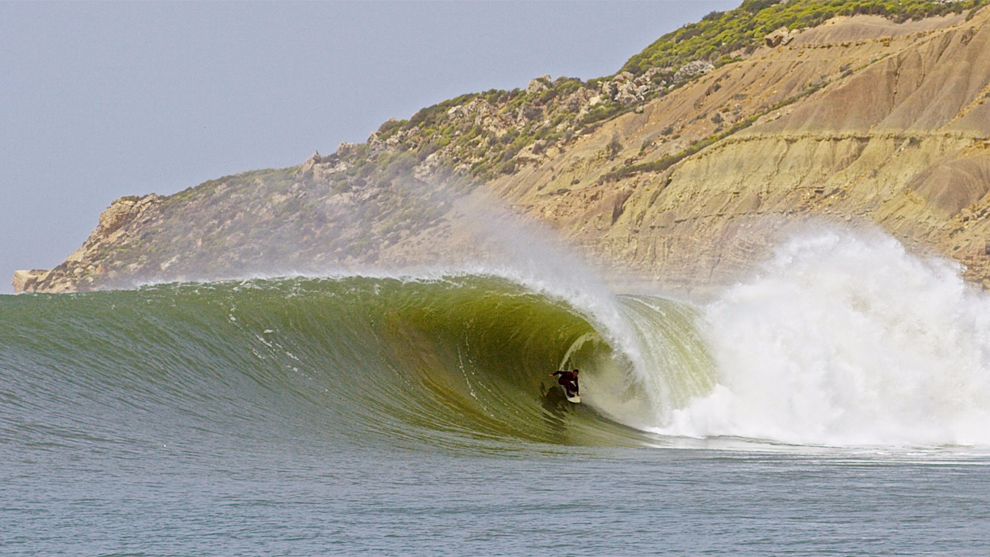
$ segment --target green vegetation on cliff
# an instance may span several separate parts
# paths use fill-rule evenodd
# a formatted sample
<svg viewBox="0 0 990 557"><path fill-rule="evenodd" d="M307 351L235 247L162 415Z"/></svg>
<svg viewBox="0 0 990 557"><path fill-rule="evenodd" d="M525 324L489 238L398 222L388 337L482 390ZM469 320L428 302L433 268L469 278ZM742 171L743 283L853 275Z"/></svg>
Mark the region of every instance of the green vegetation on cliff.
<svg viewBox="0 0 990 557"><path fill-rule="evenodd" d="M833 17L866 14L880 15L897 22L973 10L988 0L745 0L738 8L725 12L714 12L657 40L642 52L632 57L615 76L584 81L574 78L544 76L533 80L526 89L494 90L463 95L420 110L408 120L388 120L365 144L352 146L337 154L349 163L346 180L360 186L367 182L386 182L398 171L422 163L432 154L439 165L483 182L512 173L551 147L563 148L573 137L593 131L601 123L626 112L689 81L756 48L773 31L784 26L792 30L816 26ZM649 168L627 165L604 178L607 182L628 174L672 164L698 150L696 144L682 153L648 164ZM728 130L729 135L744 126L735 125Z"/></svg>
<svg viewBox="0 0 990 557"><path fill-rule="evenodd" d="M408 120L391 120L382 125L369 143L382 143L415 153L419 162L442 149L444 161L452 166L461 166L472 176L485 180L516 171L518 157L523 149L533 145L533 154L537 154L548 145L564 141L605 119L632 108L633 103L645 99L643 95L623 102L616 98L618 91L601 93L599 80L584 82L576 78L560 77L554 80L546 76L534 80L526 90L491 90L481 93L463 95L420 110ZM586 107L587 101L597 95L600 100L591 110Z"/></svg>
<svg viewBox="0 0 990 557"><path fill-rule="evenodd" d="M792 30L816 26L835 16L848 16L864 14L879 15L898 22L960 12L984 5L986 0L947 1L943 0L791 0L782 2L778 0L745 0L738 8L725 12L712 12L697 23L689 24L660 38L640 53L632 57L622 69L638 76L651 68L666 68L670 72L693 60L709 60L717 65L731 61L734 53L753 50L771 32L781 27L787 27Z"/></svg>

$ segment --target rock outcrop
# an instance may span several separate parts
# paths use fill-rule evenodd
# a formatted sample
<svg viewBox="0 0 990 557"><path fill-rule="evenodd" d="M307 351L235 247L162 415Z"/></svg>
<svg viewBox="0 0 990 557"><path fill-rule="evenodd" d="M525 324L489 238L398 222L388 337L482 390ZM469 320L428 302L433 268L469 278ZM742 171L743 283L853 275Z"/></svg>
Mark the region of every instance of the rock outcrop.
<svg viewBox="0 0 990 557"><path fill-rule="evenodd" d="M72 254L60 265L49 271L15 271L13 283L15 293L30 292L57 292L74 291L96 283L106 274L108 269L99 254L118 248L126 226L141 222L141 218L146 212L162 203L163 197L153 194L142 196L126 196L115 201L99 215L99 224L81 248Z"/></svg>
<svg viewBox="0 0 990 557"><path fill-rule="evenodd" d="M44 280L49 274L49 270L18 270L14 273L12 282L15 294L34 291L38 282Z"/></svg>
<svg viewBox="0 0 990 557"><path fill-rule="evenodd" d="M765 45L771 48L789 44L794 38L794 34L786 27L781 27L766 35L765 40Z"/></svg>
<svg viewBox="0 0 990 557"><path fill-rule="evenodd" d="M706 74L714 70L714 66L712 63L704 61L692 61L679 68L672 78L675 83L680 83L695 77Z"/></svg>

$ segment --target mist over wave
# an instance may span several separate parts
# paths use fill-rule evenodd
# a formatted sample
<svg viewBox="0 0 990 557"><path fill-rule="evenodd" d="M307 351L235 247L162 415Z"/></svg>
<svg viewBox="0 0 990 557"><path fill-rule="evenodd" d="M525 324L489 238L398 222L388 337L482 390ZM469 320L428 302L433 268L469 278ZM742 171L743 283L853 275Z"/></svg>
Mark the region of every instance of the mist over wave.
<svg viewBox="0 0 990 557"><path fill-rule="evenodd" d="M674 445L697 438L830 446L937 447L953 445L990 446L990 297L963 283L958 269L945 261L911 256L900 243L881 234L826 229L803 233L782 244L751 279L729 288L713 303L697 304L656 294L615 294L592 269L541 229L510 224L491 212L478 222L499 256L481 264L437 265L433 271L377 271L218 282L150 285L131 291L98 292L75 296L25 296L0 298L0 372L14 399L31 402L0 408L0 420L35 440L39 430L19 426L47 413L72 422L75 436L132 437L130 432L114 432L101 413L114 406L132 427L165 410L183 424L194 423L196 433L250 424L248 437L272 425L271 415L285 428L302 415L306 424L322 424L314 434L432 445L457 439L494 439L593 445ZM568 404L547 374L560 367L581 368L582 405ZM156 419L147 424L152 430L170 422Z"/></svg>
<svg viewBox="0 0 990 557"><path fill-rule="evenodd" d="M882 235L830 230L795 237L780 247L756 277L730 289L705 309L705 334L717 366L717 387L674 412L669 423L659 430L668 435L707 436L737 436L800 444L909 446L990 445L990 297L964 284L956 267L940 259L922 259L908 253L898 241Z"/></svg>

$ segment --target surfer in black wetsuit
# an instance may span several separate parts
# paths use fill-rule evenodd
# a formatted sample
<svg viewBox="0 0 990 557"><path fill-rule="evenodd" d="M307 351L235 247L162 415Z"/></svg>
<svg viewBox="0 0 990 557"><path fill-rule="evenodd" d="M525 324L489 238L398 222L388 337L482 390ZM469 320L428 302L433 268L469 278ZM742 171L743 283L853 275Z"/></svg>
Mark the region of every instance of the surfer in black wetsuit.
<svg viewBox="0 0 990 557"><path fill-rule="evenodd" d="M563 387L568 396L574 396L579 394L578 379L579 370L575 368L573 371L559 370L549 375L552 376L557 376L558 383Z"/></svg>

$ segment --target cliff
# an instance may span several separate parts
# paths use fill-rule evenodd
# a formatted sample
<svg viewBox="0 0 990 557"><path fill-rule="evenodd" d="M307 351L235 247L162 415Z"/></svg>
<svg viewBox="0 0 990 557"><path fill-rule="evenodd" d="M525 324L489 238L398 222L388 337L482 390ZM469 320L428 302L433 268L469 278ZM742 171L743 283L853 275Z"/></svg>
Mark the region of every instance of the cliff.
<svg viewBox="0 0 990 557"><path fill-rule="evenodd" d="M14 280L18 291L57 292L130 285L140 281L217 278L255 272L321 272L379 265L402 266L470 259L483 251L473 239L483 215L474 206L494 197L527 218L549 224L603 267L629 270L684 293L731 281L767 254L776 237L793 227L835 222L845 226L880 227L920 252L942 255L963 263L969 281L990 284L990 10L972 10L915 20L863 15L833 17L820 25L800 30L779 29L780 17L800 8L800 3L744 2L772 32L757 28L760 41L719 57L645 68L647 60L672 60L646 50L614 77L588 81L544 76L533 80L526 89L466 95L420 111L407 121L387 121L364 145L342 145L332 156L315 155L297 168L251 172L215 180L168 197L123 198L112 205L81 249L52 271L19 271Z"/></svg>
<svg viewBox="0 0 990 557"><path fill-rule="evenodd" d="M898 24L876 17L839 18L803 32L785 46L759 49L750 59L726 65L669 96L648 103L641 114L623 114L568 151L491 185L531 214L547 220L606 261L626 265L682 287L729 280L765 254L775 235L798 222L838 222L848 226L878 225L916 249L949 257L964 264L970 281L988 283L987 234L990 180L990 33L986 10L972 18L950 17ZM602 154L615 139L621 146L610 164Z"/></svg>

